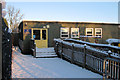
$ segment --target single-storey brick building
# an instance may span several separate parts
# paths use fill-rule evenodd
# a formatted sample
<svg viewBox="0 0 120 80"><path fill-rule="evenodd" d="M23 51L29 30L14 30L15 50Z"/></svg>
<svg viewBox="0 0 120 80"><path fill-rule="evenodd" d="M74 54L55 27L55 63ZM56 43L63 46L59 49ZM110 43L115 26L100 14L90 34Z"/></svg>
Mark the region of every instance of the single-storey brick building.
<svg viewBox="0 0 120 80"><path fill-rule="evenodd" d="M26 37L27 36L29 35L33 40L34 38L37 47L40 48L52 47L53 45L53 39L56 38L61 38L63 39L68 38L79 39L93 43L95 42L98 43L106 43L106 40L110 38L120 39L120 24L112 23L99 23L83 22L67 22L51 21L22 21L19 26L19 31L20 35L19 35L21 40L24 41Z"/></svg>

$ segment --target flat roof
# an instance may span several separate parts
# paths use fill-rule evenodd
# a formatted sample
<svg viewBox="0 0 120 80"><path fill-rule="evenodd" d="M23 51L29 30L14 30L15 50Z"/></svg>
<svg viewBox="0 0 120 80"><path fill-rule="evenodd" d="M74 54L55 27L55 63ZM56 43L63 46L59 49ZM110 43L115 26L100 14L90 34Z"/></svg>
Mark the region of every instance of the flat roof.
<svg viewBox="0 0 120 80"><path fill-rule="evenodd" d="M104 24L108 25L106 24L111 25L120 25L120 24L116 23L108 23L96 22L78 22L66 21L40 21L28 20L24 20L21 22L37 22L50 23L67 23L80 24Z"/></svg>

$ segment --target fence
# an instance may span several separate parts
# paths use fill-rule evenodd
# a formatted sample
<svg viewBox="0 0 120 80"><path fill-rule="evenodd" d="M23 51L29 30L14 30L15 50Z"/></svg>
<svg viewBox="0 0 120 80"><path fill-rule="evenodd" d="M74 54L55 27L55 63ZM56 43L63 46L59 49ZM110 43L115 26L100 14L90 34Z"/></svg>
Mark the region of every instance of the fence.
<svg viewBox="0 0 120 80"><path fill-rule="evenodd" d="M86 44L94 48L95 48L106 51L109 50L113 51L111 52L115 52L119 54L120 54L120 47L110 45L106 44L99 44L91 43L83 41L71 39L65 39L64 41L72 42L80 44Z"/></svg>
<svg viewBox="0 0 120 80"><path fill-rule="evenodd" d="M56 54L60 57L68 60L72 63L78 64L79 65L84 68L86 68L94 72L101 74L101 75L106 74L106 75L103 76L105 77L109 75L107 75L108 71L107 73L103 70L105 69L105 70L108 68L104 67L106 65L104 64L107 60L105 59L108 57L110 57L117 60L118 62L120 59L119 57L111 56L111 54L109 53L104 52L100 50L93 48L92 48L89 46L78 44L68 42L60 40L61 39L54 39L54 47ZM108 78L120 78L118 77L111 77L111 76ZM116 75L119 75L119 73L116 73ZM115 65L119 66L118 64Z"/></svg>
<svg viewBox="0 0 120 80"><path fill-rule="evenodd" d="M11 71L12 57L12 44L11 35L12 34L8 33L8 28L4 22L3 18L2 21L2 25L3 23L2 28L2 79L5 80L10 80L11 76Z"/></svg>

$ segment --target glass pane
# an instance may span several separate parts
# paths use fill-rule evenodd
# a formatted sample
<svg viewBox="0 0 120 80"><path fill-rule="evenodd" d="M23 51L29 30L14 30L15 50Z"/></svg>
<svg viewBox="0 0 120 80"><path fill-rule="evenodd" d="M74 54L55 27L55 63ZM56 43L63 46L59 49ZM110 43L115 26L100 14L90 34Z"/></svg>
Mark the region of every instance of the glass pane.
<svg viewBox="0 0 120 80"><path fill-rule="evenodd" d="M68 28L61 28L61 31L64 32L68 32Z"/></svg>
<svg viewBox="0 0 120 80"><path fill-rule="evenodd" d="M92 34L92 32L87 32L87 34Z"/></svg>
<svg viewBox="0 0 120 80"><path fill-rule="evenodd" d="M72 32L72 34L78 35L78 32Z"/></svg>
<svg viewBox="0 0 120 80"><path fill-rule="evenodd" d="M96 29L96 32L101 32L101 29Z"/></svg>
<svg viewBox="0 0 120 80"><path fill-rule="evenodd" d="M93 36L91 35L86 35L89 36Z"/></svg>
<svg viewBox="0 0 120 80"><path fill-rule="evenodd" d="M68 37L68 35L63 35L60 37Z"/></svg>
<svg viewBox="0 0 120 80"><path fill-rule="evenodd" d="M87 29L87 32L92 32L92 29Z"/></svg>
<svg viewBox="0 0 120 80"><path fill-rule="evenodd" d="M101 37L101 35L96 35L97 37Z"/></svg>
<svg viewBox="0 0 120 80"><path fill-rule="evenodd" d="M62 32L62 34L68 34L68 32Z"/></svg>
<svg viewBox="0 0 120 80"><path fill-rule="evenodd" d="M101 34L101 32L96 32L96 34Z"/></svg>
<svg viewBox="0 0 120 80"><path fill-rule="evenodd" d="M79 30L79 28L71 28L71 31L74 32L78 32Z"/></svg>
<svg viewBox="0 0 120 80"><path fill-rule="evenodd" d="M40 40L40 30L33 30L33 38L36 40Z"/></svg>
<svg viewBox="0 0 120 80"><path fill-rule="evenodd" d="M72 35L72 37L76 37L76 35Z"/></svg>
<svg viewBox="0 0 120 80"><path fill-rule="evenodd" d="M42 30L42 40L46 40L46 30Z"/></svg>

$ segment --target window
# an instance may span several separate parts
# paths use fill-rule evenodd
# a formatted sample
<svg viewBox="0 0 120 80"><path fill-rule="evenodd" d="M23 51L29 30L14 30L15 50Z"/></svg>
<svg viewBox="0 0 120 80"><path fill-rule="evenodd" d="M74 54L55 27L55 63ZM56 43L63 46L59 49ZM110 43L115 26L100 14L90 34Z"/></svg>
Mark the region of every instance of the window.
<svg viewBox="0 0 120 80"><path fill-rule="evenodd" d="M102 28L95 28L95 36L98 37L102 37Z"/></svg>
<svg viewBox="0 0 120 80"><path fill-rule="evenodd" d="M69 28L61 28L61 38L69 38Z"/></svg>
<svg viewBox="0 0 120 80"><path fill-rule="evenodd" d="M93 28L86 28L86 36L93 36Z"/></svg>
<svg viewBox="0 0 120 80"><path fill-rule="evenodd" d="M40 40L40 30L33 30L33 38L36 40Z"/></svg>
<svg viewBox="0 0 120 80"><path fill-rule="evenodd" d="M46 30L42 30L42 40L46 40Z"/></svg>
<svg viewBox="0 0 120 80"><path fill-rule="evenodd" d="M79 28L71 28L71 38L79 38Z"/></svg>
<svg viewBox="0 0 120 80"><path fill-rule="evenodd" d="M31 34L31 29L24 29L24 34Z"/></svg>

